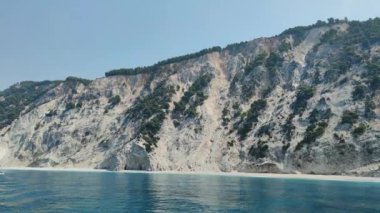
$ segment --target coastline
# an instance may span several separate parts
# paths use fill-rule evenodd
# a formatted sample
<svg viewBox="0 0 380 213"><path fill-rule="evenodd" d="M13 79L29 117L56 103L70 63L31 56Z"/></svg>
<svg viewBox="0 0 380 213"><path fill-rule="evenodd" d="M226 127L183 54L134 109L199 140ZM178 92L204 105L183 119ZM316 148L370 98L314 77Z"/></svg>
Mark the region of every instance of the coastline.
<svg viewBox="0 0 380 213"><path fill-rule="evenodd" d="M322 175L300 174L290 174L268 173L252 173L230 172L192 172L184 171L186 172L176 171L143 171L133 170L115 171L111 171L102 169L80 168L48 168L26 167L0 167L0 171L14 170L29 171L45 171L68 172L98 172L121 173L134 173L157 174L163 174L186 175L200 175L223 176L241 177L264 178L284 179L307 180L311 180L334 181L362 182L367 182L380 183L380 177L364 177L354 176L332 175Z"/></svg>

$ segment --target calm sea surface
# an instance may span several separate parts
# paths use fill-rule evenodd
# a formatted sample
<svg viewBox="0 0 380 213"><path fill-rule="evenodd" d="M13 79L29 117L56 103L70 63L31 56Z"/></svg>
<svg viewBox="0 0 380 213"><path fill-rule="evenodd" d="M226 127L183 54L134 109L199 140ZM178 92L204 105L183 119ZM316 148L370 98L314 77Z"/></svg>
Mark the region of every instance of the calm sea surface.
<svg viewBox="0 0 380 213"><path fill-rule="evenodd" d="M0 175L0 212L277 212L365 212L380 212L380 183L372 183L279 179L223 176L130 173L96 172L30 171L16 171L7 170L5 175Z"/></svg>

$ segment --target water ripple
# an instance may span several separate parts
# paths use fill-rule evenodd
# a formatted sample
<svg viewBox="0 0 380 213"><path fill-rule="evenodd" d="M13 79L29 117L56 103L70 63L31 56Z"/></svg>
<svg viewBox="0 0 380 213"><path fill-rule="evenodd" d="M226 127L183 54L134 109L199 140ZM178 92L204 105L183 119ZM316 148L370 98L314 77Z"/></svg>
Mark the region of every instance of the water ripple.
<svg viewBox="0 0 380 213"><path fill-rule="evenodd" d="M323 181L271 179L239 177L162 174L120 173L96 173L74 172L38 171L7 171L6 175L0 176L0 212L253 212L380 212L380 183L362 183Z"/></svg>

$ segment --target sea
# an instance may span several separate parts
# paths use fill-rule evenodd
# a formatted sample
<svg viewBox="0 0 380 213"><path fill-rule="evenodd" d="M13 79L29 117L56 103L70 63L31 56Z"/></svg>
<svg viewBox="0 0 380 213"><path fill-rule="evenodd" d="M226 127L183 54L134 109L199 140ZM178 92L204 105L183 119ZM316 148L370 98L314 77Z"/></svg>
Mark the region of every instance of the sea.
<svg viewBox="0 0 380 213"><path fill-rule="evenodd" d="M11 170L4 170L5 174L0 175L0 212L155 212L273 212L277 213L286 212L339 212L343 213L374 212L380 212L380 183L372 182L360 182L290 179L235 176L189 174L145 173L93 172L59 171Z"/></svg>

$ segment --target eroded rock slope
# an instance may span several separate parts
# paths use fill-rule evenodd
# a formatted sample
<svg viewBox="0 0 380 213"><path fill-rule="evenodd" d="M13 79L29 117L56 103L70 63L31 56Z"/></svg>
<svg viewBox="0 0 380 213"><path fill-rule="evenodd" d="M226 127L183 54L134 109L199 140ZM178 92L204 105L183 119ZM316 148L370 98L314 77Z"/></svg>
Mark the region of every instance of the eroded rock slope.
<svg viewBox="0 0 380 213"><path fill-rule="evenodd" d="M0 93L0 101L3 118L0 133L0 166L67 167L108 169L113 170L148 170L270 172L287 173L344 174L368 176L380 176L380 101L380 19L375 19L364 22L331 21L327 23L319 22L313 26L292 28L273 38L261 38L251 41L230 45L225 48L213 48L194 54L167 60L150 67L109 71L108 76L90 82L74 78L33 87L40 94L27 101L16 102L15 107L22 107L22 112L13 117L5 116L5 112L12 106L7 102L10 97L6 90ZM21 88L22 84L13 88Z"/></svg>

